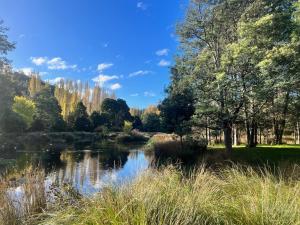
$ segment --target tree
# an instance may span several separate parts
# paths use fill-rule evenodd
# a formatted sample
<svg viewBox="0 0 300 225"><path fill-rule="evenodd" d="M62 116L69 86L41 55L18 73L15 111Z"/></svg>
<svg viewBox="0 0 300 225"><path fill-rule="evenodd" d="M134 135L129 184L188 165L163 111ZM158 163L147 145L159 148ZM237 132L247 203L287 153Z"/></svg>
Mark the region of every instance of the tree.
<svg viewBox="0 0 300 225"><path fill-rule="evenodd" d="M51 88L51 87L46 85L40 92L35 95L34 100L36 106L36 110L34 116L34 120L38 120L39 122L43 124L44 129L48 131L53 130L62 120L61 110L60 106L58 102L54 96L54 92Z"/></svg>
<svg viewBox="0 0 300 225"><path fill-rule="evenodd" d="M0 22L0 70L1 70L9 63L5 56L7 53L15 48L15 44L9 41L8 38L7 34L8 28L3 25L3 21L1 19Z"/></svg>
<svg viewBox="0 0 300 225"><path fill-rule="evenodd" d="M132 121L132 117L129 111L131 111L130 110L125 101L121 99L117 99L117 100L107 98L107 99L104 100L101 107L102 112L108 114L110 118L110 125L113 129L117 129L120 130L123 128L125 120Z"/></svg>
<svg viewBox="0 0 300 225"><path fill-rule="evenodd" d="M94 111L91 115L90 118L94 130L98 128L99 127L103 126L108 127L109 125L109 116L107 114L103 113L100 114L100 113Z"/></svg>
<svg viewBox="0 0 300 225"><path fill-rule="evenodd" d="M143 123L143 130L147 132L157 132L161 131L161 123L159 115L158 115L155 113L148 113L150 114L145 114L142 121Z"/></svg>
<svg viewBox="0 0 300 225"><path fill-rule="evenodd" d="M43 86L42 83L41 78L36 74L32 74L29 81L28 89L31 97L32 97L36 96L34 95L41 91Z"/></svg>
<svg viewBox="0 0 300 225"><path fill-rule="evenodd" d="M132 125L134 130L135 129L142 130L143 129L143 125L141 120L139 116L133 116L133 120Z"/></svg>
<svg viewBox="0 0 300 225"><path fill-rule="evenodd" d="M11 133L21 133L25 131L27 127L27 125L25 121L23 120L21 116L20 116L16 113L10 110L6 109L5 111L0 118L0 130L1 128L2 132Z"/></svg>
<svg viewBox="0 0 300 225"><path fill-rule="evenodd" d="M174 132L180 136L181 144L183 144L182 139L183 135L187 134L191 130L191 126L190 121L195 111L192 92L186 88L183 93L169 93L168 97L164 99L162 103L159 106L160 113L166 132Z"/></svg>
<svg viewBox="0 0 300 225"><path fill-rule="evenodd" d="M86 110L88 110L87 109L82 102L79 102L73 114L74 119L75 121L73 129L77 131L84 131L88 132L91 131L92 127L92 125L89 119L89 117Z"/></svg>
<svg viewBox="0 0 300 225"><path fill-rule="evenodd" d="M27 127L28 129L31 125L34 119L33 116L35 112L36 108L35 103L31 100L23 96L15 96L14 101L12 108L12 110L20 116L24 121L27 125Z"/></svg>

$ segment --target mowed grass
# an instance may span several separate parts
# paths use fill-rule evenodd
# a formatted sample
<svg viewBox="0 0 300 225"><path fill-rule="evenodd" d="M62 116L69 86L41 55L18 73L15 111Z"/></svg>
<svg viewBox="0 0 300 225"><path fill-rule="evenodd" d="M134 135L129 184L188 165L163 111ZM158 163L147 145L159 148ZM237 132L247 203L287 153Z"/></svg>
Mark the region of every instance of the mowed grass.
<svg viewBox="0 0 300 225"><path fill-rule="evenodd" d="M55 212L51 212L45 220L39 223L48 225L57 224L74 225L78 224L101 225L111 224L117 225L121 224L136 225L144 224L179 225L203 224L220 225L300 225L300 183L299 178L300 172L299 167L295 166L287 177L276 177L266 170L255 171L249 167L229 167L217 172L213 172L202 167L192 172L188 176L172 166L160 170L152 169L148 170L132 183L119 188L107 188L97 196L90 198L84 198L68 207L63 207Z"/></svg>
<svg viewBox="0 0 300 225"><path fill-rule="evenodd" d="M259 145L253 148L249 148L244 145L239 146L234 146L232 156L229 158L234 162L243 162L251 164L270 164L287 163L285 164L295 163L300 164L300 145ZM208 148L210 154L217 154L226 149L225 148L224 145L218 145L214 146L209 146Z"/></svg>

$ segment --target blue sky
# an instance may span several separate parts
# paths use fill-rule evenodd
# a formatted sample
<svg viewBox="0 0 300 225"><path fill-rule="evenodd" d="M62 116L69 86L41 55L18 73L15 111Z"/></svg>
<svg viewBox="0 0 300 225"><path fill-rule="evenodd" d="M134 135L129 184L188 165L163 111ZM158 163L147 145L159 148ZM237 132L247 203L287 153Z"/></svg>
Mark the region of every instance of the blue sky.
<svg viewBox="0 0 300 225"><path fill-rule="evenodd" d="M168 85L170 73L169 67L172 65L174 56L178 47L178 43L174 34L176 23L182 20L185 12L188 0L65 0L0 0L0 17L10 29L9 38L17 43L16 48L9 56L15 69L22 69L26 72L33 70L39 72L45 80L54 80L59 77L77 80L88 81L92 84L96 81L107 88L114 89L118 97L126 100L129 106L143 108L150 104L158 103L164 97L164 88Z"/></svg>

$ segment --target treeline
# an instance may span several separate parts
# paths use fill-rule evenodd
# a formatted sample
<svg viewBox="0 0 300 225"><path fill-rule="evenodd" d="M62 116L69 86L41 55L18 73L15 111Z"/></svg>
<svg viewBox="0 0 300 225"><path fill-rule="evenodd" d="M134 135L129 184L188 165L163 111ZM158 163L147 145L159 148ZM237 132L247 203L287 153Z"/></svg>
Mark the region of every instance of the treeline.
<svg viewBox="0 0 300 225"><path fill-rule="evenodd" d="M108 91L97 85L90 89L88 82L83 86L81 82L67 81L62 80L55 85L51 85L41 80L39 76L33 74L30 78L24 75L13 71L7 67L6 71L2 70L0 78L0 86L1 90L5 90L6 96L2 96L1 104L3 106L0 111L0 128L2 132L11 133L33 132L46 131L44 132L81 131L90 132L129 131L135 129L152 132L161 130L161 123L157 107L151 106L144 110L134 109L130 109L125 101L121 99L116 99L115 94Z"/></svg>
<svg viewBox="0 0 300 225"><path fill-rule="evenodd" d="M180 40L180 52L176 58L176 62L171 71L172 73L171 84L167 90L167 97L160 106L162 118L168 123L170 132L176 132L182 135L187 133L200 131L208 140L210 136L224 134L224 140L227 151L231 152L233 142L238 142L241 133L245 134L247 146L253 147L257 144L259 135L268 136L272 144L282 144L285 131L289 130L299 142L300 96L300 61L300 1L290 0L224 0L212 1L191 1L184 21L178 25L177 30Z"/></svg>

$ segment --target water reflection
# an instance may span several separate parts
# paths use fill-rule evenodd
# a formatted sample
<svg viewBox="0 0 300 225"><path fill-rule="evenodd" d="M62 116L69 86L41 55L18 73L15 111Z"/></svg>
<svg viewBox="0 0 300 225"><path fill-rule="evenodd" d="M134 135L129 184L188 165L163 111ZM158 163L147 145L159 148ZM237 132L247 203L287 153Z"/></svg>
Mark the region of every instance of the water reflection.
<svg viewBox="0 0 300 225"><path fill-rule="evenodd" d="M113 153L96 152L88 151L76 152L66 151L61 153L60 158L62 165L58 168L53 169L47 176L47 181L51 183L56 183L60 185L67 183L72 185L83 194L91 194L99 191L106 185L117 185L130 180L136 176L150 165L150 161L145 156L143 152L138 150L132 150L128 152L119 152L119 154Z"/></svg>
<svg viewBox="0 0 300 225"><path fill-rule="evenodd" d="M37 167L38 166L44 169L46 174L46 182L47 186L53 183L58 185L62 185L66 183L70 184L83 194L88 195L101 191L101 189L107 185L118 185L130 181L140 173L150 166L152 158L148 156L145 156L144 152L140 150L140 147L123 147L112 145L98 149L88 150L75 150L75 148L68 148L62 151L35 151L31 152L27 151L19 152L11 156L15 157L15 165L19 171L29 166Z"/></svg>

